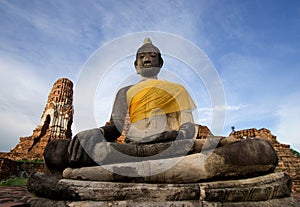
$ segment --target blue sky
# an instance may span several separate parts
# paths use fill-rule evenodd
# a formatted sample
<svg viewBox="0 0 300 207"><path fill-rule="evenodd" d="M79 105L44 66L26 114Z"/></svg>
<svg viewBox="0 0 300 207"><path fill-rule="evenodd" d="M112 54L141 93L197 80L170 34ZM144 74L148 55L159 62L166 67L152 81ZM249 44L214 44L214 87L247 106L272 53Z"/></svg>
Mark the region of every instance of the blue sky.
<svg viewBox="0 0 300 207"><path fill-rule="evenodd" d="M92 54L104 45L118 38L138 32L155 31L177 35L193 43L205 53L215 67L223 84L226 100L226 119L222 135L228 135L233 125L238 130L249 128L269 128L281 143L291 144L294 149L300 151L300 91L300 2L296 0L251 0L247 1L231 0L144 1L124 0L105 1L79 0L53 0L49 1L29 0L0 0L0 23L1 27L0 38L0 136L1 142L0 151L8 151L17 144L20 136L29 136L38 124L47 100L48 94L55 80L61 77L67 77L75 83L82 69ZM198 103L199 123L209 125L212 112L208 94L201 94L201 84L191 83L192 91L204 101ZM115 94L110 91L105 92L105 85L102 96L105 100L97 101L96 118L99 126L104 124L109 118L112 102ZM132 58L119 64L133 69ZM170 59L169 67L177 67L176 61Z"/></svg>

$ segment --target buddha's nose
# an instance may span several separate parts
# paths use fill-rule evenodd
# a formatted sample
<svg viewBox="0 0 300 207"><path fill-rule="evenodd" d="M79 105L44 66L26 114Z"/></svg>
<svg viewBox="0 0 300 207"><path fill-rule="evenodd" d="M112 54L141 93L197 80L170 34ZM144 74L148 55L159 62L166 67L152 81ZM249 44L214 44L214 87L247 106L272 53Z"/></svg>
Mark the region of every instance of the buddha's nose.
<svg viewBox="0 0 300 207"><path fill-rule="evenodd" d="M144 63L151 63L151 59L147 56L145 56L144 61Z"/></svg>

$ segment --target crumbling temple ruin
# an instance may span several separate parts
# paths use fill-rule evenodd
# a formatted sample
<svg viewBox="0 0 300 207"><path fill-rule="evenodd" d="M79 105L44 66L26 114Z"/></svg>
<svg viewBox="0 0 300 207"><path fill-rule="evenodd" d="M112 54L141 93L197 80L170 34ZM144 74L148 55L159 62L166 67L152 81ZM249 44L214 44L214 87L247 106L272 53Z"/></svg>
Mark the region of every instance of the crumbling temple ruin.
<svg viewBox="0 0 300 207"><path fill-rule="evenodd" d="M298 153L293 152L289 145L285 144L282 144L277 141L277 137L271 134L270 130L263 128L258 130L254 128L250 129L247 129L233 132L229 135L233 136L238 139L251 138L263 138L267 140L271 143L275 150L278 156L278 164L275 170L275 171L280 172L285 172L292 178L293 186L292 188L293 192L300 192L300 159L299 155L296 154Z"/></svg>
<svg viewBox="0 0 300 207"><path fill-rule="evenodd" d="M46 146L51 140L56 139L71 139L72 135L71 127L73 118L73 82L66 78L60 78L54 83L52 88L48 96L48 99L39 124L33 131L32 135L28 137L21 137L19 142L10 152L7 157L13 160L43 160L43 153Z"/></svg>

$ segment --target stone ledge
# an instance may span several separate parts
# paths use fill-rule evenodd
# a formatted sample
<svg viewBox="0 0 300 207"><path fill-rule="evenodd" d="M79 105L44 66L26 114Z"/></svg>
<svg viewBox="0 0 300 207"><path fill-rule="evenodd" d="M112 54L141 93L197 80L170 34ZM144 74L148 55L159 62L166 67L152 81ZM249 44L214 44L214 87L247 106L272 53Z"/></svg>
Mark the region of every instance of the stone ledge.
<svg viewBox="0 0 300 207"><path fill-rule="evenodd" d="M183 184L159 184L137 183L106 182L92 181L85 181L66 179L60 179L37 173L32 175L28 182L28 190L39 196L59 200L86 201L116 201L129 200L137 202L180 201L191 200L196 201L221 202L225 203L230 202L263 201L279 198L290 197L291 193L291 179L286 173L274 173L253 178L234 180L197 183Z"/></svg>
<svg viewBox="0 0 300 207"><path fill-rule="evenodd" d="M286 174L281 172L282 173L273 173L266 175L252 178L236 180L231 180L199 183L200 189L200 200L212 201L217 202L225 202L232 201L230 202L245 201L261 201L273 199L278 198L287 197L291 195L291 181L290 177Z"/></svg>
<svg viewBox="0 0 300 207"><path fill-rule="evenodd" d="M73 202L67 201L59 201L51 200L43 198L33 198L27 203L31 207L36 207L40 206L47 207L54 207L52 206L61 207L116 207L114 206L121 207L133 207L131 206L140 207L145 207L143 206L152 207L183 207L181 206L188 207L242 207L240 206L247 207L298 207L299 205L292 197L286 197L288 198L274 199L266 201L254 202L232 202L222 203L218 202L196 201L177 201L149 202L121 201L71 201Z"/></svg>

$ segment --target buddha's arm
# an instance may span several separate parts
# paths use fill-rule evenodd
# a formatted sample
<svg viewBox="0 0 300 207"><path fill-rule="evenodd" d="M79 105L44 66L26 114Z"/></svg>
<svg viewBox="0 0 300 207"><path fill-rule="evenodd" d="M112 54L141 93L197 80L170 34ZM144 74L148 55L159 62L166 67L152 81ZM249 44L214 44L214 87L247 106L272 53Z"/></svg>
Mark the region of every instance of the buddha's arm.
<svg viewBox="0 0 300 207"><path fill-rule="evenodd" d="M185 123L194 123L193 115L191 110L183 110L185 111L181 111L180 114L179 121L180 119L180 126Z"/></svg>
<svg viewBox="0 0 300 207"><path fill-rule="evenodd" d="M194 137L195 133L195 128L194 121L193 117L192 110L185 110L183 111L182 112L181 110L179 119L180 123L180 128L178 134L178 138L181 139L191 139Z"/></svg>
<svg viewBox="0 0 300 207"><path fill-rule="evenodd" d="M127 91L131 86L127 86L119 90L116 96L110 120L110 124L102 127L100 128L103 129L105 139L108 141L113 141L117 139L120 136L123 129L124 122L128 108L126 99L126 95Z"/></svg>

